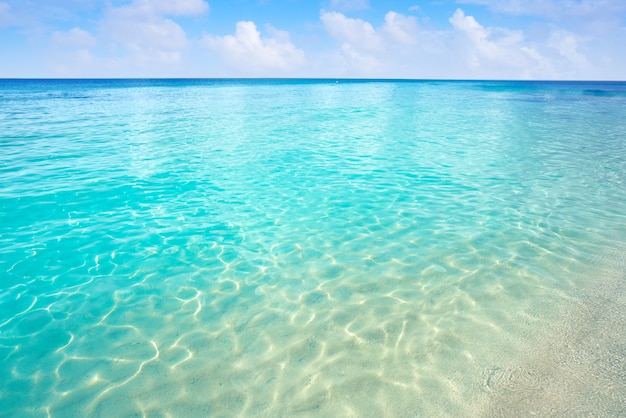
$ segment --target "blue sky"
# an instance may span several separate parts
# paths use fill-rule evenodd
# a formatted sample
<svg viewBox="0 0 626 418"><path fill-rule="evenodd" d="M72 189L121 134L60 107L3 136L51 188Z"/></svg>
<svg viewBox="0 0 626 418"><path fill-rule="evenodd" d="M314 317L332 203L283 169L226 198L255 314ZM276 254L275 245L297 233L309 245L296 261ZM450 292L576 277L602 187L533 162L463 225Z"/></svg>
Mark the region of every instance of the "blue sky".
<svg viewBox="0 0 626 418"><path fill-rule="evenodd" d="M325 0L319 1L283 0L0 0L0 77L333 77L495 79L626 79L626 0L450 0L428 1Z"/></svg>

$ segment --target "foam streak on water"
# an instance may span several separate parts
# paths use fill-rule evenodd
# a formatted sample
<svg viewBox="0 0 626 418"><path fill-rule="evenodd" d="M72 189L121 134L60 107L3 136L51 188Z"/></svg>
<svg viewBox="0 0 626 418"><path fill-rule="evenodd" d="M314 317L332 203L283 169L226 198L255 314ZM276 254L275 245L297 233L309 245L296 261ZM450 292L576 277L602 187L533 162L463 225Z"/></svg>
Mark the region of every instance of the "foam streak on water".
<svg viewBox="0 0 626 418"><path fill-rule="evenodd" d="M359 416L617 416L626 414L626 205L626 85L617 83L557 83L225 80L43 81L0 80L0 416Z"/></svg>

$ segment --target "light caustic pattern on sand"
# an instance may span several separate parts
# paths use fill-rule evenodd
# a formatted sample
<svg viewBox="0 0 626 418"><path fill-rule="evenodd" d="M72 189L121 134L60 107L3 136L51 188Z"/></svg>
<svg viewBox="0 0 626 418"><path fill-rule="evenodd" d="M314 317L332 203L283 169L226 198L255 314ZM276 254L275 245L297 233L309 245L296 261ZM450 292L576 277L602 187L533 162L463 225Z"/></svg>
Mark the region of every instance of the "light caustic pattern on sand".
<svg viewBox="0 0 626 418"><path fill-rule="evenodd" d="M624 256L626 244L625 86L619 85L492 83L377 83L175 81L17 82L2 83L1 143L0 224L0 414L27 416L510 416L512 411L539 415L614 414L624 413Z"/></svg>

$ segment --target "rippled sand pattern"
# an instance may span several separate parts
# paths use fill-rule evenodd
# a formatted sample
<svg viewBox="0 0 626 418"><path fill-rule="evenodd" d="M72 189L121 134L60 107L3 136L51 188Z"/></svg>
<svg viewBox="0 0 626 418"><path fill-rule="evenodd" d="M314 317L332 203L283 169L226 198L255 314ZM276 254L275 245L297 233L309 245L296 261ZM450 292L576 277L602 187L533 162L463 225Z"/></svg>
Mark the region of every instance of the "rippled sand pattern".
<svg viewBox="0 0 626 418"><path fill-rule="evenodd" d="M0 416L99 416L106 417L305 416L623 416L626 412L626 210L626 86L622 84L480 83L149 81L0 81L0 148Z"/></svg>

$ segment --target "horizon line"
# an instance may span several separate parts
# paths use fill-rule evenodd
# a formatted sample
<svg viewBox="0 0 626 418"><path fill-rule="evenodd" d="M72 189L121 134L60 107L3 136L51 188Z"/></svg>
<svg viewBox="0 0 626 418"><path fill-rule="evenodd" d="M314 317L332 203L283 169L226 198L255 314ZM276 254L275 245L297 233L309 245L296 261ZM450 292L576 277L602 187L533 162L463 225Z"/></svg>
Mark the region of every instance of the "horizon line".
<svg viewBox="0 0 626 418"><path fill-rule="evenodd" d="M585 82L590 83L598 82L603 83L625 83L626 79L519 79L477 78L405 78L383 77L0 77L0 80L33 81L49 80L52 81L95 81L99 80L103 81L126 80L130 81L135 80L164 80L178 80L217 81L222 80L245 81L265 80L268 81L296 81L300 80L305 81L391 81L414 82L502 82L534 82L577 83Z"/></svg>

